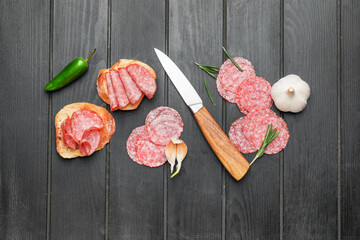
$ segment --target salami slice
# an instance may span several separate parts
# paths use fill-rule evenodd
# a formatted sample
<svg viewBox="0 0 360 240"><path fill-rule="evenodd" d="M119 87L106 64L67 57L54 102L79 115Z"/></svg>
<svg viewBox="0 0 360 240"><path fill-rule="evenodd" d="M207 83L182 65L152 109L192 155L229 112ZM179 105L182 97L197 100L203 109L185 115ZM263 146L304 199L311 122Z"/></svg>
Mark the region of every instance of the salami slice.
<svg viewBox="0 0 360 240"><path fill-rule="evenodd" d="M146 129L145 125L144 125L134 129L129 136L126 143L127 152L130 158L135 162L141 165L143 164L139 161L139 160L136 153L135 147L137 140L141 137L146 137L147 135Z"/></svg>
<svg viewBox="0 0 360 240"><path fill-rule="evenodd" d="M78 144L75 141L71 132L71 123L70 118L68 118L62 123L61 127L62 131L62 139L65 144L70 148L75 150L76 149L78 148Z"/></svg>
<svg viewBox="0 0 360 240"><path fill-rule="evenodd" d="M238 119L231 125L229 132L229 139L240 152L245 154L250 153L256 152L258 149L253 146L245 137L243 133L242 127L243 121L245 117L242 117Z"/></svg>
<svg viewBox="0 0 360 240"><path fill-rule="evenodd" d="M89 130L84 133L82 138L79 144L79 149L82 155L84 155L88 156L95 152L100 142L100 130L96 129L92 129L94 130Z"/></svg>
<svg viewBox="0 0 360 240"><path fill-rule="evenodd" d="M109 73L106 73L105 78L106 76L106 81L107 89L109 100L110 106L110 110L113 111L117 110L119 108L118 103L116 97L116 96L112 83L111 78Z"/></svg>
<svg viewBox="0 0 360 240"><path fill-rule="evenodd" d="M111 79L114 90L119 107L120 108L124 107L129 104L129 100L126 93L125 89L119 75L118 71L114 69L111 69L110 72Z"/></svg>
<svg viewBox="0 0 360 240"><path fill-rule="evenodd" d="M119 75L125 89L126 93L127 96L131 104L134 104L138 102L142 96L142 92L141 91L131 77L125 68L120 68L119 70L118 68Z"/></svg>
<svg viewBox="0 0 360 240"><path fill-rule="evenodd" d="M157 145L150 141L149 137L146 135L141 137L136 141L135 148L138 160L144 165L146 166L153 167L157 167L162 165L167 161L165 153L165 146L163 146Z"/></svg>
<svg viewBox="0 0 360 240"><path fill-rule="evenodd" d="M272 109L266 108L258 108L254 109L245 117L243 121L242 126L243 133L246 139L250 142L251 142L251 137L254 133L256 127L256 123L259 119L268 117L268 116L272 115L276 116L276 113L271 110Z"/></svg>
<svg viewBox="0 0 360 240"><path fill-rule="evenodd" d="M256 118L266 115L275 115L276 117L276 113L272 110L270 108L258 107L259 108L254 108L254 109L250 111L246 118L247 119L251 117L256 117Z"/></svg>
<svg viewBox="0 0 360 240"><path fill-rule="evenodd" d="M148 99L152 99L155 93L157 88L155 79L153 77L148 70L143 67L136 64L131 64L133 65L129 65L126 69L130 75L142 92L146 95Z"/></svg>
<svg viewBox="0 0 360 240"><path fill-rule="evenodd" d="M169 141L174 138L177 139L179 138L183 130L183 122L181 117L179 113L174 109L167 107L159 107L152 110L147 116L145 122L146 130L151 141L156 144L166 146Z"/></svg>
<svg viewBox="0 0 360 240"><path fill-rule="evenodd" d="M239 85L236 97L236 102L238 107L242 113L247 114L253 109L258 108L270 108L272 105L271 90L271 86L268 81L263 78L255 76L256 77L247 78Z"/></svg>
<svg viewBox="0 0 360 240"><path fill-rule="evenodd" d="M222 97L229 102L234 103L236 103L236 93L231 92L224 89L221 84L219 80L217 78L216 83L216 84L218 92L220 95Z"/></svg>
<svg viewBox="0 0 360 240"><path fill-rule="evenodd" d="M286 146L289 139L289 133L288 128L286 123L282 118L275 115L270 115L270 116L259 118L259 119L256 123L253 135L251 137L251 141L254 146L258 148L260 148L261 145L266 133L269 124L272 123L273 127L273 128L277 127L277 131L280 132L278 136L268 145L265 151L266 154L275 154L281 151Z"/></svg>
<svg viewBox="0 0 360 240"><path fill-rule="evenodd" d="M71 118L71 130L74 137L74 140L78 143L80 143L81 139L82 139L85 132L91 130L96 129L101 130L104 126L103 121L99 115L95 112L90 110L84 109L74 112Z"/></svg>
<svg viewBox="0 0 360 240"><path fill-rule="evenodd" d="M234 93L236 95L239 84L244 80L248 78L256 75L254 68L250 61L244 58L240 57L235 57L234 59L235 61L240 67L243 71L241 71L232 63L230 59L226 60L221 67L220 66L219 73L217 79L222 86L224 90Z"/></svg>

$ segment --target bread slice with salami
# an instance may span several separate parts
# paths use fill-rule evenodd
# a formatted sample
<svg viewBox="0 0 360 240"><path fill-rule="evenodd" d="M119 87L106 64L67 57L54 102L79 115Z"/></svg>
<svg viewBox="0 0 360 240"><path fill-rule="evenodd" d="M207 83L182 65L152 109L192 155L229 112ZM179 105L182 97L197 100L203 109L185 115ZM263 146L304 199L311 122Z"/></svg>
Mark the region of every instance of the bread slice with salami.
<svg viewBox="0 0 360 240"><path fill-rule="evenodd" d="M56 115L55 119L56 137L56 149L60 156L67 159L71 158L88 156L98 150L102 149L110 140L115 131L115 122L113 117L105 108L92 104L84 102L79 103L75 103L67 105L60 110Z"/></svg>
<svg viewBox="0 0 360 240"><path fill-rule="evenodd" d="M121 59L109 69L100 69L97 81L97 90L100 98L110 106L111 111L120 110L133 110L137 108L145 95L147 98L151 99L154 95L156 91L156 73L150 66L140 61L128 59Z"/></svg>

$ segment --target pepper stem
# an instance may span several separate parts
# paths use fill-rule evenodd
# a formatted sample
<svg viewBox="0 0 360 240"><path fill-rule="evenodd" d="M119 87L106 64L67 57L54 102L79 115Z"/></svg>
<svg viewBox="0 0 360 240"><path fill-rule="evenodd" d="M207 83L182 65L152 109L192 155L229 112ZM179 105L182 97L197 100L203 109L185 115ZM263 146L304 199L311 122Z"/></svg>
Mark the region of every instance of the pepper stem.
<svg viewBox="0 0 360 240"><path fill-rule="evenodd" d="M89 62L87 61L90 60L91 56L92 57L96 50L96 48L95 48L89 57L85 59L85 62Z"/></svg>

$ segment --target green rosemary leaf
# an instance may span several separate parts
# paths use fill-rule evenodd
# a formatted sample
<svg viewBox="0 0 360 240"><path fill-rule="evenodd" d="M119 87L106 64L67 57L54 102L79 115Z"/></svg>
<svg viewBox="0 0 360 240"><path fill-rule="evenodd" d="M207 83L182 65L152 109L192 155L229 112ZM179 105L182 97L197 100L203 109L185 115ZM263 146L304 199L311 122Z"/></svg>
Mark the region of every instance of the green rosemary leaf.
<svg viewBox="0 0 360 240"><path fill-rule="evenodd" d="M212 73L218 73L219 72L219 68L217 67L213 68L208 68L208 71Z"/></svg>
<svg viewBox="0 0 360 240"><path fill-rule="evenodd" d="M213 73L218 73L219 69L218 67L214 66L212 66L200 64L196 62L194 62L198 67L204 71L210 76L215 79L217 78L215 74Z"/></svg>
<svg viewBox="0 0 360 240"><path fill-rule="evenodd" d="M274 135L270 137L270 142L274 140L280 133L281 132L275 132L277 133L273 134Z"/></svg>
<svg viewBox="0 0 360 240"><path fill-rule="evenodd" d="M217 79L216 75L212 74L214 73L209 73L208 71L208 73L212 78Z"/></svg>
<svg viewBox="0 0 360 240"><path fill-rule="evenodd" d="M204 77L204 84L208 95L210 100L213 104L214 105L216 105L209 90L206 79Z"/></svg>
<svg viewBox="0 0 360 240"><path fill-rule="evenodd" d="M223 48L222 46L223 50L228 57L235 66L242 72L244 71L240 68L240 67L231 56L224 47Z"/></svg>
<svg viewBox="0 0 360 240"><path fill-rule="evenodd" d="M273 126L271 122L268 126L264 139L256 155L250 164L251 166L255 161L255 160L262 156L264 153L268 144L274 140L280 133L281 132L277 132L277 128L276 126L273 130Z"/></svg>
<svg viewBox="0 0 360 240"><path fill-rule="evenodd" d="M213 73L218 73L219 69L217 66L213 66L200 64L196 62L194 62L196 65L203 69L205 69Z"/></svg>

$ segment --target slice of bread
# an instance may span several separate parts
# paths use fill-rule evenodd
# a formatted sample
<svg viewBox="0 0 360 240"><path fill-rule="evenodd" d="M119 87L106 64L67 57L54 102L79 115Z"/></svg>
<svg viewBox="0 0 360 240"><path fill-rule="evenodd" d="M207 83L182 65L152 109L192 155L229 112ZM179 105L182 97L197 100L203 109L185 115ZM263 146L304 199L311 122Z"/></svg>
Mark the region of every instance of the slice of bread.
<svg viewBox="0 0 360 240"><path fill-rule="evenodd" d="M99 96L105 103L110 104L107 89L107 85L105 76L109 71L109 69L101 69L97 78L97 89ZM154 70L148 65L142 62L136 60L126 59L120 59L118 62L113 65L110 69L126 68L128 66L134 64L136 64L143 67L148 70L155 80L156 78L156 74ZM129 104L122 108L119 109L121 110L133 110L137 108L141 102L144 96L144 94L142 94L142 96L138 102L134 104L129 103Z"/></svg>
<svg viewBox="0 0 360 240"><path fill-rule="evenodd" d="M71 118L72 114L77 111L83 109L91 110L97 113L102 119L104 124L104 128L100 130L100 142L98 148L95 150L100 150L109 142L111 137L115 131L115 123L114 119L110 113L104 108L96 105L84 102L79 103L75 103L67 105L60 110L56 115L55 119L56 137L56 147L58 154L64 158L70 158L81 157L86 156L81 154L79 149L74 150L70 148L68 148L66 144L62 141L62 132L61 125L67 118Z"/></svg>

